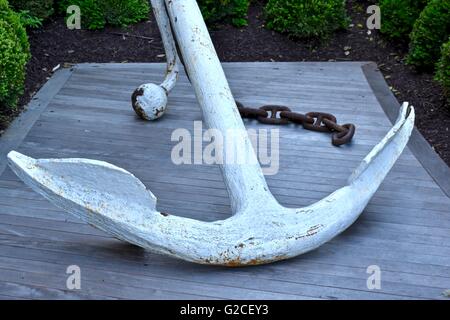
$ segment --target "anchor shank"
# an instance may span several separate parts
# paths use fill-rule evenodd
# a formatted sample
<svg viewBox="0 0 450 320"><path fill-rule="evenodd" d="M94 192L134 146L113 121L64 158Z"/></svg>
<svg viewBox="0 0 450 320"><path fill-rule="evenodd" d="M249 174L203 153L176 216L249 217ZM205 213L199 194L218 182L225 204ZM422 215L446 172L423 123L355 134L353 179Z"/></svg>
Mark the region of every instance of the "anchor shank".
<svg viewBox="0 0 450 320"><path fill-rule="evenodd" d="M176 83L179 70L177 50L176 49L175 42L172 35L170 25L170 21L166 11L164 0L151 0L152 7L161 36L165 51L167 62L167 75L164 81L161 85L166 91L166 92L170 92L172 90Z"/></svg>
<svg viewBox="0 0 450 320"><path fill-rule="evenodd" d="M166 0L168 11L185 64L185 68L190 78L203 113L203 119L207 127L217 129L222 133L225 138L227 146L234 145L240 154L245 153L245 165L227 161L226 157L221 167L226 185L231 199L233 212L237 213L245 208L261 205L261 199L264 199L264 205L271 203L275 205L276 201L268 190L267 184L244 126L228 83L199 8L195 0ZM229 134L231 132L239 132L239 135Z"/></svg>

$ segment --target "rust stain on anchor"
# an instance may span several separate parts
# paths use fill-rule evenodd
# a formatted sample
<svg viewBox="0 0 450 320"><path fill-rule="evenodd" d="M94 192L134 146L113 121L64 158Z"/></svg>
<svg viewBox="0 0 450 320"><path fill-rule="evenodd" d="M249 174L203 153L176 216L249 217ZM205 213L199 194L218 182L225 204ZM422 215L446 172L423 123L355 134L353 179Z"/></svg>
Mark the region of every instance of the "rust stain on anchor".
<svg viewBox="0 0 450 320"><path fill-rule="evenodd" d="M144 89L142 88L137 88L133 93L131 98L132 102L132 106L135 111L140 117L145 119L146 117L145 113L141 106L140 105L137 100L138 97L143 96L144 92Z"/></svg>

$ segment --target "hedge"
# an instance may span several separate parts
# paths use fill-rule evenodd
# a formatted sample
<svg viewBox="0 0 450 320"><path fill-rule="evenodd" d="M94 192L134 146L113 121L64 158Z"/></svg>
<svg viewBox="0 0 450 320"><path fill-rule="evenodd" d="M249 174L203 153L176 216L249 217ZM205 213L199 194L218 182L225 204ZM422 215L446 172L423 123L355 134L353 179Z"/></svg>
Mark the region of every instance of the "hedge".
<svg viewBox="0 0 450 320"><path fill-rule="evenodd" d="M7 0L0 0L0 117L2 121L8 115L15 109L18 99L23 92L25 77L25 67L30 57L28 40L25 28L21 24L19 15L15 13L9 8Z"/></svg>
<svg viewBox="0 0 450 320"><path fill-rule="evenodd" d="M430 69L434 67L441 54L441 46L447 41L450 34L450 0L431 0L415 23L411 36L410 49L407 62L421 69Z"/></svg>
<svg viewBox="0 0 450 320"><path fill-rule="evenodd" d="M71 5L77 5L80 7L81 15L81 23L83 28L92 29L103 29L106 25L121 26L126 26L148 18L149 10L149 2L146 0L61 0L60 7L61 12L66 13L67 8Z"/></svg>
<svg viewBox="0 0 450 320"><path fill-rule="evenodd" d="M450 38L449 41L443 45L442 50L442 55L437 65L437 70L436 79L441 83L443 87L448 99L448 104L450 107Z"/></svg>
<svg viewBox="0 0 450 320"><path fill-rule="evenodd" d="M205 20L209 25L214 24L220 21L231 21L232 24L239 27L247 25L247 17L249 5L250 0L197 0Z"/></svg>
<svg viewBox="0 0 450 320"><path fill-rule="evenodd" d="M54 0L9 0L10 6L18 12L23 11L28 11L30 15L38 18L43 20L46 19L52 15L54 11L53 7L54 3Z"/></svg>
<svg viewBox="0 0 450 320"><path fill-rule="evenodd" d="M380 0L381 18L381 32L393 39L398 40L404 39L408 42L409 36L413 28L415 21L419 18L420 14L430 0Z"/></svg>
<svg viewBox="0 0 450 320"><path fill-rule="evenodd" d="M284 33L296 38L317 38L321 39L329 37L336 30L347 27L349 21L346 14L345 1L341 0L269 0L265 8L266 18L266 26L270 29Z"/></svg>

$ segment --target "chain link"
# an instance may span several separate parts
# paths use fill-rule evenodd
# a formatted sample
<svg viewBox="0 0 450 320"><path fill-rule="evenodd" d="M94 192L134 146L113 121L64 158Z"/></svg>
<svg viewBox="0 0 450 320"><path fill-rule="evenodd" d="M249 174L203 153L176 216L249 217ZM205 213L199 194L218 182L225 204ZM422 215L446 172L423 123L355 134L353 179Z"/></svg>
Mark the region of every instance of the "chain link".
<svg viewBox="0 0 450 320"><path fill-rule="evenodd" d="M317 112L311 112L304 114L290 111L292 110L286 106L274 105L266 105L259 108L248 108L238 101L235 102L242 118L256 119L260 122L265 124L280 125L286 125L290 123L300 124L306 129L311 131L332 133L332 144L335 146L340 146L348 143L352 140L356 130L355 125L349 124L339 125L335 116L329 113Z"/></svg>

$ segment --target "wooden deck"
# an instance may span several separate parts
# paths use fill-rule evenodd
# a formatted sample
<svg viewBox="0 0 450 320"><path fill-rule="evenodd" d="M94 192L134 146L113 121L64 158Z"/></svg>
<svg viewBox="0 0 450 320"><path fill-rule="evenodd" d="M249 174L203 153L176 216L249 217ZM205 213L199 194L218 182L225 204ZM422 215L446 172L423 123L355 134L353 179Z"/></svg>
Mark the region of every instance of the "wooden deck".
<svg viewBox="0 0 450 320"><path fill-rule="evenodd" d="M137 119L130 105L130 95L137 86L145 82L159 82L164 72L163 64L85 64L59 71L39 93L26 112L16 121L0 140L0 299L75 299L79 298L203 299L444 299L443 291L450 288L450 199L447 194L448 170L416 131L410 150L404 153L359 220L343 234L317 250L291 260L264 266L232 269L196 265L153 254L118 241L56 208L21 182L5 165L5 154L13 149L38 158L82 157L107 161L135 173L159 199L159 210L209 221L226 218L229 214L229 200L218 166L174 166L170 160L171 148L176 144L169 139L174 128L193 129L193 120L201 120L201 113L190 85L184 75L170 97L168 113L159 121L150 123ZM271 190L283 205L295 207L305 206L319 200L343 185L353 169L390 128L390 119L398 106L372 64L360 63L228 63L224 66L236 99L248 106L267 104L284 104L299 112L320 111L335 113L340 123L354 122L358 127L353 145L339 148L330 145L330 135L311 132L291 126L281 128L280 172L267 178ZM77 264L81 269L81 290L69 291L66 287L66 267ZM367 266L378 265L381 269L381 290L367 289ZM253 122L245 122L248 127L270 128Z"/></svg>

